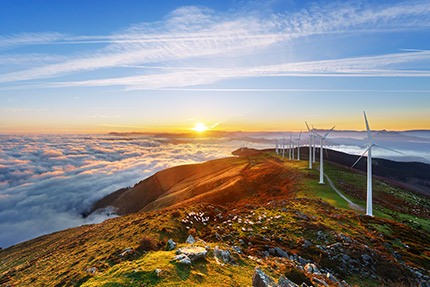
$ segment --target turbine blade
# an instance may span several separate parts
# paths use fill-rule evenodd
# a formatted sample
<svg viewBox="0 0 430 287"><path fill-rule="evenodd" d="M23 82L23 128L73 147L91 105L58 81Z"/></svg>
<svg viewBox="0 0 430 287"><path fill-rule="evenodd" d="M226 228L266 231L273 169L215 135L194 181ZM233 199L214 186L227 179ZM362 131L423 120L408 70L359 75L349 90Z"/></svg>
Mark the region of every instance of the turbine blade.
<svg viewBox="0 0 430 287"><path fill-rule="evenodd" d="M314 135L315 135L320 138L323 138L321 135L314 131L313 130Z"/></svg>
<svg viewBox="0 0 430 287"><path fill-rule="evenodd" d="M324 136L323 138L325 139L328 135L335 127L334 125Z"/></svg>
<svg viewBox="0 0 430 287"><path fill-rule="evenodd" d="M365 111L363 111L365 120L366 127L369 141L371 142L369 143L373 143L372 141L372 137L371 135L369 126L367 118Z"/></svg>
<svg viewBox="0 0 430 287"><path fill-rule="evenodd" d="M376 147L384 149L398 153L402 155L406 155L405 154L401 152L394 149L389 148L385 147L375 144L373 144L373 146L377 146Z"/></svg>
<svg viewBox="0 0 430 287"><path fill-rule="evenodd" d="M306 121L305 122L306 126L309 132L311 132L311 131Z"/></svg>
<svg viewBox="0 0 430 287"><path fill-rule="evenodd" d="M351 167L352 168L355 166L364 155L365 154L366 154L371 147L371 146L367 148L363 153L356 161Z"/></svg>

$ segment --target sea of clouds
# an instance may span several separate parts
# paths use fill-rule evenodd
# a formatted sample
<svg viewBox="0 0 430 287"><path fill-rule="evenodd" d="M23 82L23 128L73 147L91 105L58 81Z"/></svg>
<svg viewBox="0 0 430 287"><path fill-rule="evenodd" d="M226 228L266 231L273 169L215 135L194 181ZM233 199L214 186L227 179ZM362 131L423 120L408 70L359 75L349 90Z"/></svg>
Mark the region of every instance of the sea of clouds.
<svg viewBox="0 0 430 287"><path fill-rule="evenodd" d="M177 165L196 163L232 155L231 151L241 146L239 143L221 139L208 141L190 140L182 144L170 144L168 139L162 140L149 137L120 138L107 136L67 135L21 135L17 136L0 135L0 244L3 248L34 237L59 230L84 224L100 222L108 218L103 214L83 218L81 214L88 210L93 203L104 196L118 189L133 185L160 170Z"/></svg>
<svg viewBox="0 0 430 287"><path fill-rule="evenodd" d="M274 140L259 141L227 138L195 139L191 138L183 139L159 138L148 136L126 137L117 137L106 135L0 135L0 247L6 247L45 234L71 227L101 222L109 217L105 214L95 214L86 218L82 216L94 202L108 194L124 187L131 186L160 170L174 166L202 162L231 155L232 151L243 146L258 148L275 148ZM363 147L339 145L331 148L359 155L363 151ZM417 158L428 159L430 156L428 152L422 157L424 153L416 153ZM300 144L305 144L307 140L305 136Z"/></svg>

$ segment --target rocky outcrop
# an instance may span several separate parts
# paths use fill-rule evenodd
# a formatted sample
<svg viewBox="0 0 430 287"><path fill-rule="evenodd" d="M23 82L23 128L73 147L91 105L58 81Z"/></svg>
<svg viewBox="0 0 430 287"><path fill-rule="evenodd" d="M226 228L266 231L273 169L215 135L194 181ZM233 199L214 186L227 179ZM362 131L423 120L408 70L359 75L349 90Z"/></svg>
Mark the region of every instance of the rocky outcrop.
<svg viewBox="0 0 430 287"><path fill-rule="evenodd" d="M252 276L252 286L255 287L276 287L277 285L273 279L262 271L260 267L256 267Z"/></svg>
<svg viewBox="0 0 430 287"><path fill-rule="evenodd" d="M190 245L192 246L188 246L177 249L176 254L179 255L186 255L191 261L195 261L200 259L204 259L205 258L207 254L207 250L206 249L202 247L196 246Z"/></svg>

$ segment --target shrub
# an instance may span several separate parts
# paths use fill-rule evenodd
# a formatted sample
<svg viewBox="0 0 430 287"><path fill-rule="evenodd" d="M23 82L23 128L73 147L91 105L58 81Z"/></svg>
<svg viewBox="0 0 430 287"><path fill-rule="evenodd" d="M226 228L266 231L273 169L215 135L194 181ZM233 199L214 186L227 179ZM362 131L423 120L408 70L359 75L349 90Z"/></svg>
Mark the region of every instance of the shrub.
<svg viewBox="0 0 430 287"><path fill-rule="evenodd" d="M139 245L137 249L141 251L146 251L157 250L158 248L158 242L154 239L148 236L144 236L139 242Z"/></svg>
<svg viewBox="0 0 430 287"><path fill-rule="evenodd" d="M174 210L173 212L172 210L171 216L174 218L180 217L181 214L179 210Z"/></svg>

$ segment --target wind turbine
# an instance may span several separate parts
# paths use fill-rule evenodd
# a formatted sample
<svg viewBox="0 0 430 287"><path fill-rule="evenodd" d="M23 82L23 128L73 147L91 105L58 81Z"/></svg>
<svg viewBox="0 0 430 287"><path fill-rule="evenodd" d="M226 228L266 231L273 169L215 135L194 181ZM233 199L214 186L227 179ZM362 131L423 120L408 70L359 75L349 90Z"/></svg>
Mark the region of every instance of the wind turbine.
<svg viewBox="0 0 430 287"><path fill-rule="evenodd" d="M284 159L285 155L285 138L282 138L282 156Z"/></svg>
<svg viewBox="0 0 430 287"><path fill-rule="evenodd" d="M368 137L368 144L367 148L363 153L352 166L351 168L355 166L364 155L367 151L367 198L366 211L366 215L373 216L372 195L372 147L376 146L385 149L396 152L402 154L402 153L395 150L380 146L373 143L373 140L371 135L370 130L365 111L363 111Z"/></svg>
<svg viewBox="0 0 430 287"><path fill-rule="evenodd" d="M295 145L294 140L293 140L291 135L290 134L290 139L292 147L292 158L294 161L295 157Z"/></svg>
<svg viewBox="0 0 430 287"><path fill-rule="evenodd" d="M312 169L312 138L314 137L313 132L314 131L311 131L306 121L305 122L305 123L309 132L309 169Z"/></svg>
<svg viewBox="0 0 430 287"><path fill-rule="evenodd" d="M275 149L277 156L278 154L278 139L275 139L276 145L276 149Z"/></svg>
<svg viewBox="0 0 430 287"><path fill-rule="evenodd" d="M291 137L292 137L290 133L289 147L289 160L291 160L291 158L292 146L291 145L292 141Z"/></svg>
<svg viewBox="0 0 430 287"><path fill-rule="evenodd" d="M315 154L316 150L315 145L315 140L317 136L315 134L315 130L313 124L312 125L313 141L313 163L317 162L316 161L316 157Z"/></svg>
<svg viewBox="0 0 430 287"><path fill-rule="evenodd" d="M320 138L320 179L319 184L324 184L323 171L323 143L328 135L335 127L334 125L331 129L323 136L320 135L314 131L314 134Z"/></svg>
<svg viewBox="0 0 430 287"><path fill-rule="evenodd" d="M300 131L299 137L297 139L297 160L300 161L300 143L301 135L302 131Z"/></svg>

